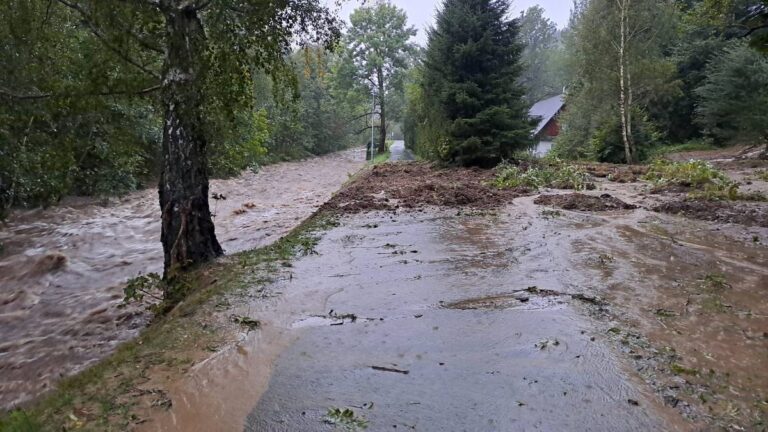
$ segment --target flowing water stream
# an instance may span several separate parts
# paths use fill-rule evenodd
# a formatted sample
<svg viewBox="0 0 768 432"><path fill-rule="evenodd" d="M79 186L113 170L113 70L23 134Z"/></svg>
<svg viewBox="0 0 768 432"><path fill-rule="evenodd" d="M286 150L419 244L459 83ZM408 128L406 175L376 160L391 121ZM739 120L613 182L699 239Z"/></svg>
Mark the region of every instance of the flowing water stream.
<svg viewBox="0 0 768 432"><path fill-rule="evenodd" d="M141 274L162 271L162 249L159 241L160 225L156 190L150 189L134 193L103 206L91 199L66 199L57 207L15 212L0 230L0 327L0 407L7 408L30 399L45 391L59 378L79 371L110 353L118 344L133 337L143 328L150 316L137 306L122 307L122 282ZM364 154L356 149L323 157L265 167L258 174L249 172L233 179L212 181L210 191L226 198L211 201L218 237L227 253L264 246L284 235L313 212L356 171L364 165Z"/></svg>

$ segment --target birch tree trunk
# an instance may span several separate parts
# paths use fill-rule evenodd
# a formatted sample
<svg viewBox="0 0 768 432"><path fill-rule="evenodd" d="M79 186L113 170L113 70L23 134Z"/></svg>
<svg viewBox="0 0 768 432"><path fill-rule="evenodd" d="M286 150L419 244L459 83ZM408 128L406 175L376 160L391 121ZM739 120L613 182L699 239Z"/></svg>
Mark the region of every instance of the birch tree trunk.
<svg viewBox="0 0 768 432"><path fill-rule="evenodd" d="M164 249L164 278L171 277L177 271L212 259L224 253L217 240L208 201L207 144L202 125L202 92L200 88L205 71L200 56L206 52L206 38L196 10L180 1L166 0L161 2L166 24L167 50L163 68L163 81L162 96L165 113L162 148L163 160L159 186L159 200L162 213L161 241Z"/></svg>
<svg viewBox="0 0 768 432"><path fill-rule="evenodd" d="M632 142L631 127L631 82L627 63L628 21L628 11L630 0L616 0L619 8L620 16L620 40L618 49L620 88L619 106L621 118L622 139L624 144L626 162L630 164L634 163L634 147Z"/></svg>

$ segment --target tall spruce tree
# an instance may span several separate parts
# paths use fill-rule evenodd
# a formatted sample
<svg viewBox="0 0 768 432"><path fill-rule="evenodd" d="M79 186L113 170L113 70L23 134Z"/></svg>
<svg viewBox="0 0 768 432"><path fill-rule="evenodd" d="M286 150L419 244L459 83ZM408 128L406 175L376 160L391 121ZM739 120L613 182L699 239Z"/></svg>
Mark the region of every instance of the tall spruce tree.
<svg viewBox="0 0 768 432"><path fill-rule="evenodd" d="M509 0L445 0L437 16L435 29L430 30L422 83L424 94L433 99L430 104L443 115L448 125L445 137L440 140L438 154L444 160L466 166L489 167L513 156L514 152L532 146L531 134L533 125L528 116L528 107L524 99L525 89L517 83L523 68L520 61L522 47L518 40L518 21L508 19Z"/></svg>

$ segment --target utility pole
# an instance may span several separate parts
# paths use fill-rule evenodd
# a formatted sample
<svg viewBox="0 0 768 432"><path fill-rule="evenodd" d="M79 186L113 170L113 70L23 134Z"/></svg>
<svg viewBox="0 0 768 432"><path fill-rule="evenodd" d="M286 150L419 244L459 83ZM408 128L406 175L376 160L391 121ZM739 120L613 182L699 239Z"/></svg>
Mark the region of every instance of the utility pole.
<svg viewBox="0 0 768 432"><path fill-rule="evenodd" d="M372 100L371 123L371 133L370 148L371 162L373 162L375 155L375 149L376 149L374 141L374 133L375 111L375 95L376 95L374 86L372 86Z"/></svg>

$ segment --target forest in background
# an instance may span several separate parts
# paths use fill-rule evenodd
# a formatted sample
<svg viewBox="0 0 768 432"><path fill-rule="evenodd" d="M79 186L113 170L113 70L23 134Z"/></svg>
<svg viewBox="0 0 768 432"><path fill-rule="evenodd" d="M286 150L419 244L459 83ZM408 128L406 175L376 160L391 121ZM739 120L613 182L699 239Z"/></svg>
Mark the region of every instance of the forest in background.
<svg viewBox="0 0 768 432"><path fill-rule="evenodd" d="M752 0L574 0L570 22L566 28L558 29L539 6L524 11L514 25L522 48L519 57L522 67L517 82L525 87L525 101L530 105L547 97L566 93L566 107L560 119L562 134L556 139L553 157L625 163L643 162L670 150L705 149L736 144L762 145L768 137L768 2ZM427 58L413 72L407 89L408 113L405 120L409 144L423 157L453 161L447 150L453 134L445 125L452 121L451 109L434 105L435 83L429 75L435 71L443 82L452 80ZM524 151L530 145L521 140L512 146L514 151ZM475 60L482 62L484 53L468 50ZM444 37L439 31L432 30L430 41ZM464 73L472 73L473 64L468 62ZM456 16L455 22L467 22L466 16Z"/></svg>
<svg viewBox="0 0 768 432"><path fill-rule="evenodd" d="M111 196L154 185L159 175L163 134L159 79L160 60L142 52L159 53L162 49L141 34L157 29L157 22L141 23L134 29L118 29L117 35L107 35L95 26L115 23L95 23L98 12L91 12L92 23L66 1L12 0L0 18L0 98L0 203L0 216L15 206L47 206L67 195ZM404 12L382 3L373 14L365 7L354 12L347 35L330 49L318 44L291 45L280 62L244 65L236 73L248 75L248 79L234 82L219 81L206 84L216 87L204 105L210 176L227 177L271 163L325 154L370 142L372 102L368 79L379 69L374 115L377 142L381 143L388 124L396 128L403 111L402 73L409 67L415 48L408 40L417 32L407 26ZM369 52L357 49L366 33L355 29L377 27L388 42L390 53L369 61ZM389 107L386 119L380 115L382 105ZM222 63L221 70L232 66ZM238 97L227 96L238 91Z"/></svg>
<svg viewBox="0 0 768 432"><path fill-rule="evenodd" d="M768 61L766 43L767 2L743 0L575 0L569 25L561 30L535 5L510 22L515 38L507 43L520 68L507 77L520 87L504 90L514 103L522 96L524 109L541 99L565 92L567 108L562 117L563 133L557 139L553 154L561 158L636 163L671 148L705 148L735 144L755 144L765 139L768 114ZM1 54L0 79L0 209L53 204L66 195L110 196L150 185L158 178L163 115L158 110L157 61L134 46L153 52L160 49L139 35L147 29L135 28L114 41L98 36L76 11L57 2L13 0L0 19ZM331 52L319 45L293 46L278 71L254 68L241 72L252 75L248 83L210 83L246 95L247 103L230 104L226 98L209 98L205 107L211 176L232 176L267 163L320 155L369 142L374 92L373 114L379 151L385 151L386 131L404 129L410 146L422 157L457 162L447 154L447 106L438 101L448 59L435 51L436 29L431 30L430 48L417 47L410 40L416 33L401 10L385 2L355 10L343 37ZM534 144L520 136L503 156L504 160ZM458 13L451 19L466 24L467 14ZM135 58L123 58L121 49L127 49ZM440 73L430 75L430 61ZM474 55L505 55L491 51Z"/></svg>

